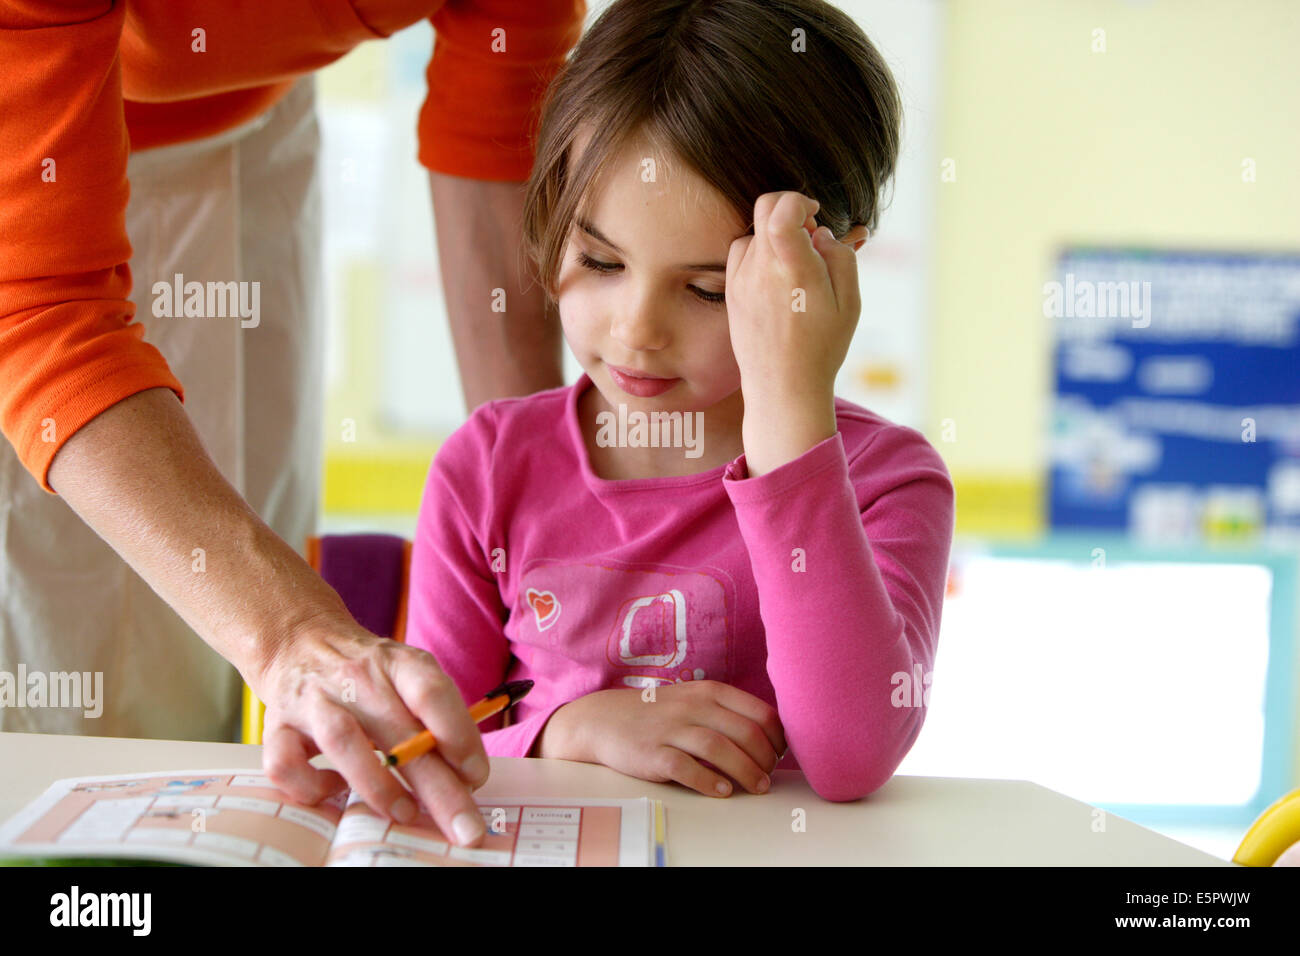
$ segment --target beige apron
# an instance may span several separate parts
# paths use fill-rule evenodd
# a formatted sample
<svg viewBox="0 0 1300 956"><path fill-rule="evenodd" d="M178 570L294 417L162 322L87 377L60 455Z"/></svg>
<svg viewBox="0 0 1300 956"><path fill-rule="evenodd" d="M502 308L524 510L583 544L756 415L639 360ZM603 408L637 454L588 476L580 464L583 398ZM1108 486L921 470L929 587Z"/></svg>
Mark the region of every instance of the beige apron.
<svg viewBox="0 0 1300 956"><path fill-rule="evenodd" d="M131 189L127 215L136 317L186 390L184 407L219 470L273 529L300 553L316 522L321 466L323 335L320 290L321 221L314 77L306 76L268 112L247 125L204 140L133 153L127 166ZM242 681L234 668L205 644L59 497L44 492L21 464L9 443L0 441L0 668L16 683L21 665L27 676L26 706L0 706L0 730L199 740L238 740ZM255 328L234 317L155 317L153 283L172 283L179 272L186 282L260 282L260 317ZM62 697L47 694L46 706L32 706L32 674L83 674L83 701L94 694L95 673L102 674L101 716L85 717L86 706L52 707L75 696L71 677L63 676Z"/></svg>

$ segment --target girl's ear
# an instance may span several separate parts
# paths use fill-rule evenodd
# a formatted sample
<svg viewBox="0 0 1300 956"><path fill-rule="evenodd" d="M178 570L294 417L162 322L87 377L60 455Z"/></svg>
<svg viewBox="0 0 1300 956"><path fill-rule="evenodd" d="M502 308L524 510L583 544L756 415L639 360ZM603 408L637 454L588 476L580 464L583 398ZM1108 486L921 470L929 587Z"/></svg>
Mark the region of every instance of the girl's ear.
<svg viewBox="0 0 1300 956"><path fill-rule="evenodd" d="M852 244L855 252L858 251L865 242L869 234L865 225L859 224L852 227L839 242L847 244Z"/></svg>

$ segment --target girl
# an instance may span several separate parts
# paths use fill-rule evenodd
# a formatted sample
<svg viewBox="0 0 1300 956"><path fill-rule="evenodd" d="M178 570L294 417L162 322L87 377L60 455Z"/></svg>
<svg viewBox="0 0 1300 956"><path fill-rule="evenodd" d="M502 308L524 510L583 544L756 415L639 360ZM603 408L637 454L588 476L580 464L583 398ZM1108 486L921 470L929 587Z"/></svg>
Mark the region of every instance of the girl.
<svg viewBox="0 0 1300 956"><path fill-rule="evenodd" d="M412 559L408 643L432 652L468 702L508 678L537 682L505 727L500 717L485 726L484 747L491 755L552 757L604 764L629 775L726 797L734 781L752 793L767 790L774 767L801 769L821 797L842 802L868 795L890 778L921 730L937 640L954 516L953 490L942 459L921 435L832 394L860 311L855 253L878 220L880 192L895 168L901 111L897 90L882 57L848 16L821 0L618 0L594 23L547 94L525 206L525 239L584 375L572 386L482 405L438 452L426 483Z"/></svg>

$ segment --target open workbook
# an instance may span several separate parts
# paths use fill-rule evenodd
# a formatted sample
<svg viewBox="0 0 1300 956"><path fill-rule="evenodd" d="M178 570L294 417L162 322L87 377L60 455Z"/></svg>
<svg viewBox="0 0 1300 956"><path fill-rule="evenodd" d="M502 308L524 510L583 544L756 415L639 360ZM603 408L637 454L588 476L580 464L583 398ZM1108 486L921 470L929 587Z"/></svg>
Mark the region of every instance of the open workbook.
<svg viewBox="0 0 1300 956"><path fill-rule="evenodd" d="M400 825L375 813L353 792L343 792L313 807L293 802L263 775L245 770L202 770L59 780L0 828L0 861L40 858L150 861L200 865L308 866L664 866L664 813L661 801L647 799L571 799L543 798L477 799L488 832L478 848L460 848L447 838L424 811L411 825Z"/></svg>

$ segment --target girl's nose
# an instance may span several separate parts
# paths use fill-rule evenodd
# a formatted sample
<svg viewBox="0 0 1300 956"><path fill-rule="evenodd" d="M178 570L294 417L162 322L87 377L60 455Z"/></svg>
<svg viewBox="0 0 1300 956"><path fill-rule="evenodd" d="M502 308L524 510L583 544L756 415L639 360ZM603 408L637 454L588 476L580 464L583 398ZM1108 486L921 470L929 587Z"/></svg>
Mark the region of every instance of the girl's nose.
<svg viewBox="0 0 1300 956"><path fill-rule="evenodd" d="M630 350L638 351L662 349L667 346L670 335L669 325L662 311L651 302L636 300L625 303L623 308L617 311L611 325L610 335Z"/></svg>

